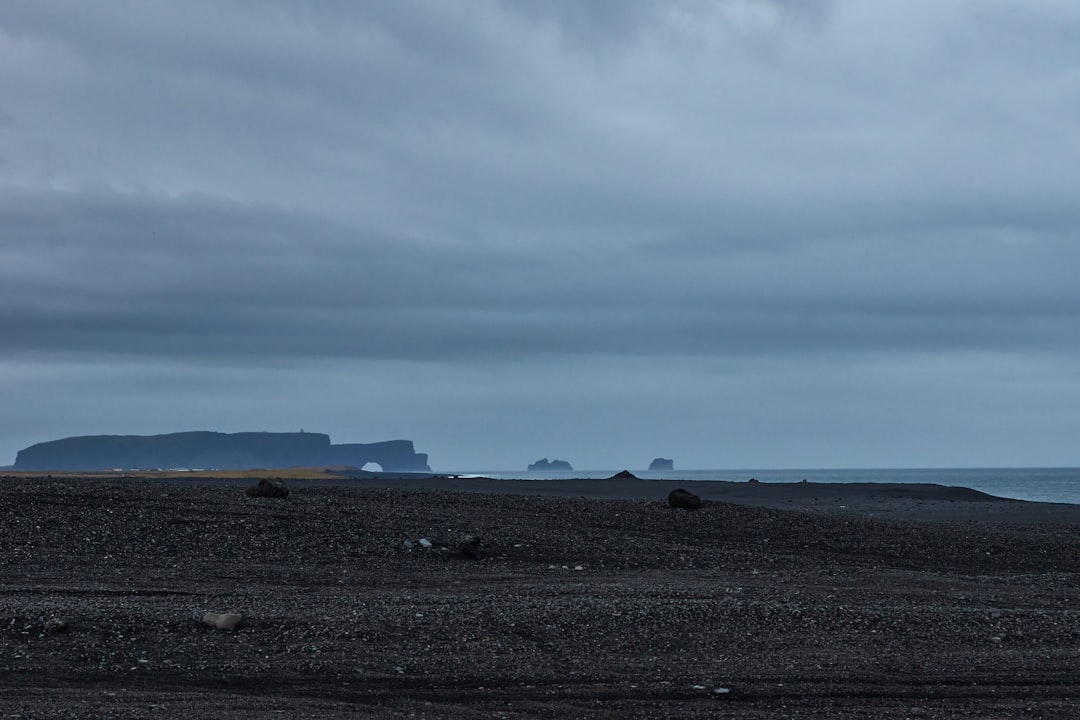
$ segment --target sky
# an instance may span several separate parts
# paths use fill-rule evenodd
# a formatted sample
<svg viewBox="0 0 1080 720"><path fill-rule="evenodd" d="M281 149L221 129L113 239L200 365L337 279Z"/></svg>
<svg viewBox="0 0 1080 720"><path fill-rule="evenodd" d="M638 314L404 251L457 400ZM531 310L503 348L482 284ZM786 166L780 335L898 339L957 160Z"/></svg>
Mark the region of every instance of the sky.
<svg viewBox="0 0 1080 720"><path fill-rule="evenodd" d="M185 430L326 432L338 443L410 438L437 470L520 470L541 457L566 459L578 469L644 469L653 457L673 458L676 468L1080 466L1080 3L1068 0L418 0L356 2L341 0L6 0L0 4L0 466L29 444L75 435L165 433Z"/></svg>

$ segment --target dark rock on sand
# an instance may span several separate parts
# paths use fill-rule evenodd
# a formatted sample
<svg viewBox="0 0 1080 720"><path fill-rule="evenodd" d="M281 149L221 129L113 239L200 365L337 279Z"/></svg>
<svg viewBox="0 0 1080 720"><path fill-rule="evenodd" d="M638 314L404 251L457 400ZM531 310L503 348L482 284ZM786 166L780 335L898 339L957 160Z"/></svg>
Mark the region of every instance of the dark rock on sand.
<svg viewBox="0 0 1080 720"><path fill-rule="evenodd" d="M691 510L701 509L702 502L699 496L682 488L678 488L671 491L668 496L668 502L670 507Z"/></svg>
<svg viewBox="0 0 1080 720"><path fill-rule="evenodd" d="M669 471L674 469L674 463L672 459L662 458L656 458L651 461L648 469L651 471Z"/></svg>
<svg viewBox="0 0 1080 720"><path fill-rule="evenodd" d="M469 559L478 560L482 558L481 545L481 540L477 537L472 537L464 542L457 548L457 552L464 558Z"/></svg>
<svg viewBox="0 0 1080 720"><path fill-rule="evenodd" d="M528 465L528 471L573 471L573 468L569 462L557 459L549 461L546 457Z"/></svg>
<svg viewBox="0 0 1080 720"><path fill-rule="evenodd" d="M628 470L624 470L617 473L610 478L612 480L637 480L640 479Z"/></svg>
<svg viewBox="0 0 1080 720"><path fill-rule="evenodd" d="M264 497L280 499L286 499L291 492L282 479L274 479L262 478L258 484L245 490L245 494L249 497Z"/></svg>
<svg viewBox="0 0 1080 720"><path fill-rule="evenodd" d="M58 633L66 631L69 627L68 623L65 619L53 616L45 619L43 626L46 633Z"/></svg>

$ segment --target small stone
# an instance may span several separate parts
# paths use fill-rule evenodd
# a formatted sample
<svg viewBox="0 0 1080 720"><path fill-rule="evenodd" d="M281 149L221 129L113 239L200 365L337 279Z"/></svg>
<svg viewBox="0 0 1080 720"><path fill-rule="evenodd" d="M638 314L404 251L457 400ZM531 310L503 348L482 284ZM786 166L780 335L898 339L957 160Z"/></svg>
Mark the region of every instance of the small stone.
<svg viewBox="0 0 1080 720"><path fill-rule="evenodd" d="M425 538L421 538L419 541L419 544L426 549L433 547L433 543L429 539Z"/></svg>
<svg viewBox="0 0 1080 720"><path fill-rule="evenodd" d="M68 623L63 619L55 617L50 617L44 621L43 625L46 632L53 633L64 632L68 627Z"/></svg>
<svg viewBox="0 0 1080 720"><path fill-rule="evenodd" d="M232 631L238 628L243 621L243 615L238 613L228 613L206 612L202 619L203 623L220 630Z"/></svg>
<svg viewBox="0 0 1080 720"><path fill-rule="evenodd" d="M413 549L414 545L414 544L411 539L406 539L403 543L404 548L409 550Z"/></svg>

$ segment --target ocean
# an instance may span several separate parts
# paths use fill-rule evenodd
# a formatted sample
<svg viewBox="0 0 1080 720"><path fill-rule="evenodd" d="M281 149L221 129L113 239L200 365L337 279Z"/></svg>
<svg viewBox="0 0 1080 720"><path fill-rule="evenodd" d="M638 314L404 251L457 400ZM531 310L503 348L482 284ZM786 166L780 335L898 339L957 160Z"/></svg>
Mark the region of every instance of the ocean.
<svg viewBox="0 0 1080 720"><path fill-rule="evenodd" d="M1044 502L1080 504L1080 468L945 468L941 469L753 469L648 471L630 470L641 479L701 481L714 480L744 482L754 477L761 482L801 482L843 483L866 482L891 483L927 483L970 488L1001 497ZM479 471L463 473L499 479L597 479L611 477L619 470L544 472L508 471Z"/></svg>

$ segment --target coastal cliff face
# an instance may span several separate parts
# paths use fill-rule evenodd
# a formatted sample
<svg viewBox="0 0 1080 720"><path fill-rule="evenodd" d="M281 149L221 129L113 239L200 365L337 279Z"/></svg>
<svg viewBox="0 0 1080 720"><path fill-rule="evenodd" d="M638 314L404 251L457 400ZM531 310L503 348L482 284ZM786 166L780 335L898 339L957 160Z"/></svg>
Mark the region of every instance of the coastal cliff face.
<svg viewBox="0 0 1080 720"><path fill-rule="evenodd" d="M108 435L73 437L36 444L18 452L14 468L18 470L49 470L62 471L142 468L231 469L271 468L328 465L353 465L360 467L369 462L377 463L384 471L429 471L427 454L416 453L412 441L400 440L366 444L332 444L328 435L320 433L285 433L249 432L229 434L201 431L149 436L126 436Z"/></svg>
<svg viewBox="0 0 1080 720"><path fill-rule="evenodd" d="M378 463L386 472L397 471L422 472L430 471L427 453L415 453L413 441L403 440L393 440L383 442L363 444L356 443L330 445L327 457L329 462L318 464L351 465L361 467L369 462Z"/></svg>
<svg viewBox="0 0 1080 720"><path fill-rule="evenodd" d="M528 471L571 471L574 469L569 462L557 459L549 461L546 457L528 465Z"/></svg>

